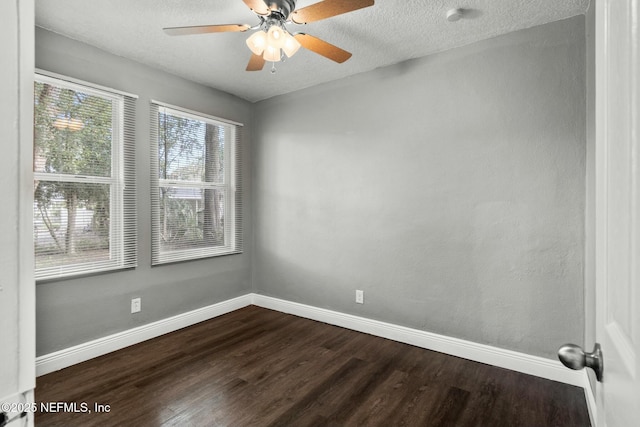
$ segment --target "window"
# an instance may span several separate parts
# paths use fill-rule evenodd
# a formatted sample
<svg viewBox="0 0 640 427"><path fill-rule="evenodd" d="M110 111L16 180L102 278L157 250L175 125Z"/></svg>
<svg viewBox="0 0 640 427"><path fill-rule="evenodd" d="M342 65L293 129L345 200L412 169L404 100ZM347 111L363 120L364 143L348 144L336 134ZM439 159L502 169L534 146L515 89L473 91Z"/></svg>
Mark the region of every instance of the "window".
<svg viewBox="0 0 640 427"><path fill-rule="evenodd" d="M240 177L240 156L239 135L241 125L198 113L155 102L151 105L152 201L152 265L242 252L242 235Z"/></svg>
<svg viewBox="0 0 640 427"><path fill-rule="evenodd" d="M132 267L136 267L136 228L134 158L134 97L44 75L37 74L35 79L34 120L34 221L35 279L49 279Z"/></svg>

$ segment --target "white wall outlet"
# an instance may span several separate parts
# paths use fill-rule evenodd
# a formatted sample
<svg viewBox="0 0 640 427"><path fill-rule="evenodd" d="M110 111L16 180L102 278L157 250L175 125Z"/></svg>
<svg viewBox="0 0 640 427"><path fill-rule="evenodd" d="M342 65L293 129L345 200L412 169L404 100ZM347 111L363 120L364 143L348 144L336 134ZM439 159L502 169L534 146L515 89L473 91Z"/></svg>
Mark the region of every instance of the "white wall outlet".
<svg viewBox="0 0 640 427"><path fill-rule="evenodd" d="M133 298L131 301L131 313L136 313L141 311L141 298Z"/></svg>
<svg viewBox="0 0 640 427"><path fill-rule="evenodd" d="M355 302L361 304L365 303L364 302L364 291L362 290L358 290L354 291L356 292Z"/></svg>

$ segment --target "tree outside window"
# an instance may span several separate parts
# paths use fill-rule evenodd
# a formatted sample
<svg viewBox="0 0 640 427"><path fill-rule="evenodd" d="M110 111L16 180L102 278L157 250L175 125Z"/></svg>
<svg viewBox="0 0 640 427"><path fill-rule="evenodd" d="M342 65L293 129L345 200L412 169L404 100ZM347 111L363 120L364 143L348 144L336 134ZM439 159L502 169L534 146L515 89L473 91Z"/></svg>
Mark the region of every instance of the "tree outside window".
<svg viewBox="0 0 640 427"><path fill-rule="evenodd" d="M124 184L121 157L123 152L122 125L123 100L110 94L104 94L66 82L40 76L35 82L34 134L34 235L36 279L104 269L122 265L123 195Z"/></svg>
<svg viewBox="0 0 640 427"><path fill-rule="evenodd" d="M239 248L234 230L238 227L236 204L235 159L233 155L236 130L234 126L194 114L159 106L156 112L157 130L154 134L154 152L158 154L154 161L157 165L157 174L154 178L154 263L168 262L236 252Z"/></svg>

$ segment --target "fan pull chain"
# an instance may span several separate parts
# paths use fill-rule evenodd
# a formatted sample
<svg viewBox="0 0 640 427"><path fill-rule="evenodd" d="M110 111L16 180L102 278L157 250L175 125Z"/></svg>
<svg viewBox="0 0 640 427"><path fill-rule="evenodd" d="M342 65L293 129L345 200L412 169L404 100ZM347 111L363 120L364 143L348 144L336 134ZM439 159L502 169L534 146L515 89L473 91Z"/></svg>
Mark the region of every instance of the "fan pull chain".
<svg viewBox="0 0 640 427"><path fill-rule="evenodd" d="M272 63L271 74L275 74L276 72L275 62Z"/></svg>

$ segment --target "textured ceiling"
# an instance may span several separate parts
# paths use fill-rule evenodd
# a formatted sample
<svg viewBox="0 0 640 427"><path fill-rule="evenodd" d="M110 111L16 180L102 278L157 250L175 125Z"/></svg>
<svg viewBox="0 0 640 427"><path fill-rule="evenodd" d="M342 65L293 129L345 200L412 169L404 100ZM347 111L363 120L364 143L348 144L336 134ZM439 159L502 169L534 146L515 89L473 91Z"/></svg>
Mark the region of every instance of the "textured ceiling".
<svg viewBox="0 0 640 427"><path fill-rule="evenodd" d="M276 65L278 71L271 75L269 62L261 72L244 72L251 53L244 42L250 33L224 33L170 37L162 31L162 27L197 25L242 23L254 25L260 21L240 0L36 0L36 25L113 53L230 93L253 102L444 50L509 32L575 16L586 12L590 0L376 0L374 6L306 25L287 25L291 32L302 31L323 39L353 53L353 57L343 64L338 64L303 48L292 58ZM447 22L446 13L451 8L466 9L465 17L457 22ZM312 4L318 0L298 0L297 9Z"/></svg>

